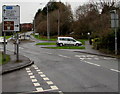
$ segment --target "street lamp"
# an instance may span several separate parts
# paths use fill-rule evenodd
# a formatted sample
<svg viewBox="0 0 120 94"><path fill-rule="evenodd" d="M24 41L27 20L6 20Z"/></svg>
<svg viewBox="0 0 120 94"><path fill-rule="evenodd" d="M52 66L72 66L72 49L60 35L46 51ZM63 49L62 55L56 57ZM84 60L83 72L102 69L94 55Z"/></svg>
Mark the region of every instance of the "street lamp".
<svg viewBox="0 0 120 94"><path fill-rule="evenodd" d="M119 26L119 20L118 15L116 11L117 10L113 10L109 13L111 13L111 28L114 28L115 32L115 53L117 56L117 49L118 51L117 46L117 29Z"/></svg>
<svg viewBox="0 0 120 94"><path fill-rule="evenodd" d="M58 8L58 37L60 34L60 10Z"/></svg>

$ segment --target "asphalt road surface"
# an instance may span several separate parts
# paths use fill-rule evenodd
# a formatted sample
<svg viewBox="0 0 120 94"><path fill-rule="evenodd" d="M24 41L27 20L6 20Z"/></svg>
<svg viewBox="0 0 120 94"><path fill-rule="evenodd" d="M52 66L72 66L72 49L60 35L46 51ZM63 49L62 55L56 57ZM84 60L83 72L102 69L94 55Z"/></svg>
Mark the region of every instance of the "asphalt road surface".
<svg viewBox="0 0 120 94"><path fill-rule="evenodd" d="M2 82L3 92L22 92L26 93L45 92L57 92L61 94L65 92L95 92L98 94L97 92L118 92L119 81L119 77L120 71L118 71L118 64L119 60L115 58L105 57L95 55L79 53L70 51L69 50L51 49L45 49L35 45L35 42L39 42L37 41L33 42L20 45L20 54L30 58L30 59L34 61L35 64L26 68L7 74L3 75L2 78ZM7 48L8 49L12 51L14 46L12 44L8 43Z"/></svg>

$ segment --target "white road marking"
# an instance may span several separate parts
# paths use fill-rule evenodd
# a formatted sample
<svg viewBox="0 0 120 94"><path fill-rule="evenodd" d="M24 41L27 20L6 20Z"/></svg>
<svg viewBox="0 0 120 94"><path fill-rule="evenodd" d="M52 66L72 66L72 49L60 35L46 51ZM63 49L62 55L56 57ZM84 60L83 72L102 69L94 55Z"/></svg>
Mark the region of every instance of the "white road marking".
<svg viewBox="0 0 120 94"><path fill-rule="evenodd" d="M36 69L38 69L38 67L33 67Z"/></svg>
<svg viewBox="0 0 120 94"><path fill-rule="evenodd" d="M100 66L100 65L93 63L87 61L83 61L85 62L92 65L99 66Z"/></svg>
<svg viewBox="0 0 120 94"><path fill-rule="evenodd" d="M45 89L47 90L39 91L32 91L33 93L36 92L47 92L56 90L58 89Z"/></svg>
<svg viewBox="0 0 120 94"><path fill-rule="evenodd" d="M35 68L33 69L36 69L36 71L39 75L40 73L40 76L44 79L42 80L46 80L44 81L49 85L53 85L53 86L48 86L52 89L43 90L42 86L41 88L40 85L40 84L36 78L35 80L35 77L33 73L31 72L30 68L26 68L26 70L28 73L29 77L30 77L33 84L36 88L37 91L32 91L35 92L43 92L47 91L59 90L57 86L56 86L52 84L54 83L48 79L50 78L45 77L47 76L42 73L44 72L40 72L39 68L35 65L31 66ZM63 94L61 90L60 92L58 91L58 92L61 94Z"/></svg>
<svg viewBox="0 0 120 94"><path fill-rule="evenodd" d="M44 75L39 75L42 77L46 77L46 75L42 74Z"/></svg>
<svg viewBox="0 0 120 94"><path fill-rule="evenodd" d="M25 69L29 71L30 69L31 68L27 68Z"/></svg>
<svg viewBox="0 0 120 94"><path fill-rule="evenodd" d="M35 76L30 76L30 78L35 78Z"/></svg>
<svg viewBox="0 0 120 94"><path fill-rule="evenodd" d="M31 73L30 69L29 71L26 72Z"/></svg>
<svg viewBox="0 0 120 94"><path fill-rule="evenodd" d="M35 89L39 92L43 92L44 91L42 87L38 88Z"/></svg>
<svg viewBox="0 0 120 94"><path fill-rule="evenodd" d="M35 71L40 72L39 68L38 70Z"/></svg>
<svg viewBox="0 0 120 94"><path fill-rule="evenodd" d="M79 59L84 60L86 58L81 58Z"/></svg>
<svg viewBox="0 0 120 94"><path fill-rule="evenodd" d="M65 94L61 91L57 91L60 93L58 94Z"/></svg>
<svg viewBox="0 0 120 94"><path fill-rule="evenodd" d="M95 60L99 60L99 58L94 58Z"/></svg>
<svg viewBox="0 0 120 94"><path fill-rule="evenodd" d="M20 49L24 49L25 48L19 47Z"/></svg>
<svg viewBox="0 0 120 94"><path fill-rule="evenodd" d="M32 82L37 82L37 79L32 79L31 78Z"/></svg>
<svg viewBox="0 0 120 94"><path fill-rule="evenodd" d="M66 58L70 58L70 57L59 54L58 55L58 56Z"/></svg>
<svg viewBox="0 0 120 94"><path fill-rule="evenodd" d="M109 69L112 71L116 72L120 72L119 70L113 69Z"/></svg>
<svg viewBox="0 0 120 94"><path fill-rule="evenodd" d="M33 73L28 73L28 75L33 75Z"/></svg>
<svg viewBox="0 0 120 94"><path fill-rule="evenodd" d="M57 91L58 87L56 86L50 86L52 90L53 88L55 90L56 89Z"/></svg>
<svg viewBox="0 0 120 94"><path fill-rule="evenodd" d="M53 53L45 52L50 55Z"/></svg>
<svg viewBox="0 0 120 94"><path fill-rule="evenodd" d="M85 58L91 60L93 58Z"/></svg>
<svg viewBox="0 0 120 94"><path fill-rule="evenodd" d="M40 84L38 83L33 83L35 87L36 86L40 86Z"/></svg>
<svg viewBox="0 0 120 94"><path fill-rule="evenodd" d="M46 81L50 79L46 77L47 78L44 78L42 79Z"/></svg>
<svg viewBox="0 0 120 94"><path fill-rule="evenodd" d="M86 55L86 57L97 57L94 55Z"/></svg>
<svg viewBox="0 0 120 94"><path fill-rule="evenodd" d="M117 58L113 58L105 57L102 59L110 60L115 59Z"/></svg>
<svg viewBox="0 0 120 94"><path fill-rule="evenodd" d="M32 67L38 67L36 65L32 65Z"/></svg>
<svg viewBox="0 0 120 94"><path fill-rule="evenodd" d="M45 82L49 85L53 84L53 82L51 81L47 81Z"/></svg>
<svg viewBox="0 0 120 94"><path fill-rule="evenodd" d="M38 74L43 74L43 72L38 72Z"/></svg>

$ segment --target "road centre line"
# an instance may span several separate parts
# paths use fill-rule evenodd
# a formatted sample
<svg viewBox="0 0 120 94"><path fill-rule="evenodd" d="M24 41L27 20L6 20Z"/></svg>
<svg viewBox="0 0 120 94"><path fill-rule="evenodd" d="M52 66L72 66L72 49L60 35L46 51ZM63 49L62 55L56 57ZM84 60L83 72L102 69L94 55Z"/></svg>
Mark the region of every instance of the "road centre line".
<svg viewBox="0 0 120 94"><path fill-rule="evenodd" d="M70 58L70 57L59 54L58 55L58 56L66 58Z"/></svg>
<svg viewBox="0 0 120 94"><path fill-rule="evenodd" d="M87 61L83 61L89 64L97 66L102 66L94 63L92 63Z"/></svg>
<svg viewBox="0 0 120 94"><path fill-rule="evenodd" d="M119 70L113 69L109 69L112 71L116 72L120 72Z"/></svg>

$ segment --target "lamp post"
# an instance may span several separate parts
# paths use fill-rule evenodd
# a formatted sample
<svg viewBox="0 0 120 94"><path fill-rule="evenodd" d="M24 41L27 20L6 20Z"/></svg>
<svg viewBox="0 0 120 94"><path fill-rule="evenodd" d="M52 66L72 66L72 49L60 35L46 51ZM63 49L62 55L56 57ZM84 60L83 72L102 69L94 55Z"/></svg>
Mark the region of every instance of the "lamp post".
<svg viewBox="0 0 120 94"><path fill-rule="evenodd" d="M114 28L115 32L115 54L117 55L118 52L116 51L118 50L117 47L117 29L119 26L119 22L118 15L116 11L117 10L113 10L109 13L111 13L111 28Z"/></svg>
<svg viewBox="0 0 120 94"><path fill-rule="evenodd" d="M58 37L60 34L60 10L58 8Z"/></svg>

